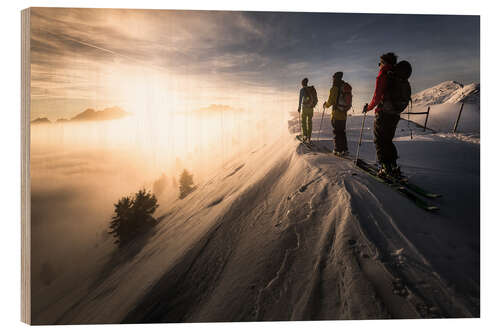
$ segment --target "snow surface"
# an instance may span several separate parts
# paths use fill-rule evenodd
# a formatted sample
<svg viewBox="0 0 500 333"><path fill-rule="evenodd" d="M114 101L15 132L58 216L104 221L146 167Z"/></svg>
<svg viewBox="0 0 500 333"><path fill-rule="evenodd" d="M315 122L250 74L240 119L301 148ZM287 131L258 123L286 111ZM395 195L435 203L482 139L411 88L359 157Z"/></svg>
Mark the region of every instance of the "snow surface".
<svg viewBox="0 0 500 333"><path fill-rule="evenodd" d="M440 133L424 132L413 123L401 121L398 127L396 145L400 153L400 164L410 180L444 196L434 202L442 208L436 215L424 211L384 184L379 183L355 168L351 161L337 158L331 154L307 149L293 138L300 130L295 117L289 121L289 132L250 152L238 155L186 198L169 205L160 205L158 217L161 221L155 230L119 253L105 244L94 269L75 281L54 283L32 296L44 299L33 312L33 323L198 322L219 321L459 317L479 317L479 145ZM318 134L321 114L315 114L313 138L318 149L332 149L331 130L327 115ZM368 115L360 154L363 159L373 162L375 154L372 139L373 116ZM362 118L356 115L348 118L348 143L351 154L355 154Z"/></svg>
<svg viewBox="0 0 500 333"><path fill-rule="evenodd" d="M453 137L468 141L475 143L479 143L480 135L480 112L478 104L464 104L458 124L456 133L453 135L453 130L459 114L462 104L456 104L446 103L422 107L413 107L410 112L426 112L429 107L430 109L429 116L427 120L427 128L443 136ZM410 115L409 119L422 126L425 125L426 114L422 115ZM408 115L402 114L405 123L408 118Z"/></svg>

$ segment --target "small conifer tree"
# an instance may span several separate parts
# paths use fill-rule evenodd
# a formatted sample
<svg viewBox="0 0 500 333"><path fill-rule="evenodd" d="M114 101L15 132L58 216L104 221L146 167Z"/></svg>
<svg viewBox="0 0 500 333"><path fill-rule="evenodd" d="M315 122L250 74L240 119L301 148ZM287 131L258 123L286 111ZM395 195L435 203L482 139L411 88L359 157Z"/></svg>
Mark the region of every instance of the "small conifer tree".
<svg viewBox="0 0 500 333"><path fill-rule="evenodd" d="M139 234L145 232L157 223L156 219L152 215L158 207L157 200L154 194L142 189L135 194L134 197L122 197L115 205L114 214L111 220L109 233L113 235L116 238L115 243L120 247L122 247Z"/></svg>
<svg viewBox="0 0 500 333"><path fill-rule="evenodd" d="M182 199L184 198L195 189L193 178L193 175L189 173L186 169L184 169L180 177L179 183L179 187L180 191L179 198Z"/></svg>

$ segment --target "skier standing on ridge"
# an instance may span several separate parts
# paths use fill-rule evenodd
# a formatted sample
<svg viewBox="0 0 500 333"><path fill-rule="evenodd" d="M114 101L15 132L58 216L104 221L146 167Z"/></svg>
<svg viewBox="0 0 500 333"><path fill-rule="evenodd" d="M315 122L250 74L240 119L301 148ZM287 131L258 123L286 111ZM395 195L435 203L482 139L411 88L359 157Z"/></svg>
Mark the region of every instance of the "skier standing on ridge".
<svg viewBox="0 0 500 333"><path fill-rule="evenodd" d="M304 143L311 143L312 126L312 122L313 112L318 100L317 97L317 93L314 86L308 86L308 79L304 78L301 83L302 83L302 87L300 91L299 98L299 104L298 109L299 115L302 107L301 124L302 122L302 138L301 138Z"/></svg>
<svg viewBox="0 0 500 333"><path fill-rule="evenodd" d="M391 52L383 54L380 58L379 71L376 81L375 91L372 99L370 103L365 105L363 112L368 112L376 107L374 125L374 142L376 147L377 157L380 167L379 176L387 175L395 177L401 177L400 167L395 163L398 157L398 153L393 141L396 129L400 118L400 114L407 106L411 98L411 88L408 82L412 70L410 64L406 61L397 62L397 55Z"/></svg>
<svg viewBox="0 0 500 333"><path fill-rule="evenodd" d="M352 89L349 84L342 80L343 76L343 72L336 72L333 76L333 81L328 100L323 105L324 109L332 106L331 123L333 128L334 144L334 153L339 156L342 156L348 154L348 150L346 134L346 129L347 111L351 108L352 102Z"/></svg>

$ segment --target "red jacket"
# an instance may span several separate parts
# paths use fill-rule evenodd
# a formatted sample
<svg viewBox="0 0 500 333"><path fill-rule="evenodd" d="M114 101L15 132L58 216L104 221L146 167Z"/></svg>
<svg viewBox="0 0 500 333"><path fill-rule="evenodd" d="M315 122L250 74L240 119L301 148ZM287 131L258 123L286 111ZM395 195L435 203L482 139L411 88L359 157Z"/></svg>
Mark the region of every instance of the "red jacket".
<svg viewBox="0 0 500 333"><path fill-rule="evenodd" d="M381 110L379 109L381 109L379 105L380 103L383 99L386 88L387 82L387 72L392 69L392 65L386 64L380 70L378 75L376 79L376 83L375 90L372 100L368 106L367 111L369 111L376 107L378 108L374 111L377 112Z"/></svg>

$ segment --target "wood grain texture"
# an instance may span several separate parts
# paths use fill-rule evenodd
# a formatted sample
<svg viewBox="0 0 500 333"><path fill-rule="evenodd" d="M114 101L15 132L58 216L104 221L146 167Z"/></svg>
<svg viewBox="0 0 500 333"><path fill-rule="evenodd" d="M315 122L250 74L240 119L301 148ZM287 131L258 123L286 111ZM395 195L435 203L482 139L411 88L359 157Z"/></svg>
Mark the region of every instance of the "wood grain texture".
<svg viewBox="0 0 500 333"><path fill-rule="evenodd" d="M30 246L31 242L30 213L30 114L30 102L31 98L30 89L31 82L30 63L30 26L30 8L21 11L21 37L22 41L21 60L21 230L22 232L21 239L21 320L27 324L31 324L31 274L30 267L31 253Z"/></svg>

